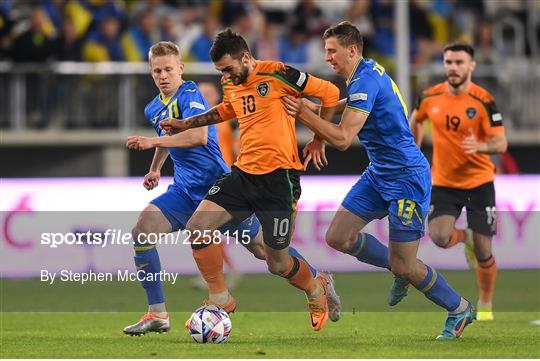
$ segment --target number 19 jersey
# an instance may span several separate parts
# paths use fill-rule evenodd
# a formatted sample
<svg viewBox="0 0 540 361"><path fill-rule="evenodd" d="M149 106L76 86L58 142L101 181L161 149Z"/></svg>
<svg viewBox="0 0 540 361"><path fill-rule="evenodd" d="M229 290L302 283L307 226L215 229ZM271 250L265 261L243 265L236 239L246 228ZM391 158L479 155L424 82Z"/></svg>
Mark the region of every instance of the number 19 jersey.
<svg viewBox="0 0 540 361"><path fill-rule="evenodd" d="M447 91L448 84L443 82L425 90L419 99L413 116L419 123L427 119L431 120L433 127L433 164L432 169L433 185L462 189L471 189L494 180L494 166L490 159L489 155L480 153L465 154L461 146L462 141L470 134L474 135L478 141L486 141L490 135L503 134L504 128L501 115L498 111L492 96L484 89L473 83L466 92L456 97Z"/></svg>

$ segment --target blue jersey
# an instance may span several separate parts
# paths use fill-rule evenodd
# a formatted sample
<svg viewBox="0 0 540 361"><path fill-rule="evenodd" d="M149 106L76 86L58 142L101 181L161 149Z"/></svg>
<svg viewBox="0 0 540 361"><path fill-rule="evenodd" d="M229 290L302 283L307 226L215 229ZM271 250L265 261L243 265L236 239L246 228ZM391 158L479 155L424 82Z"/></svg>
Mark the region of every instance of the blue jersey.
<svg viewBox="0 0 540 361"><path fill-rule="evenodd" d="M370 163L369 167L375 175L393 175L397 171L407 168L429 168L429 164L420 150L415 144L413 136L409 128L407 112L407 108L395 83L386 73L383 67L371 59L361 59L347 81L347 108L368 115L366 122L358 136L366 149Z"/></svg>
<svg viewBox="0 0 540 361"><path fill-rule="evenodd" d="M230 171L224 161L218 144L215 126L211 125L208 129L208 138L207 145L190 148L169 148L169 152L174 164L174 185L182 190L193 200L202 200L210 188L220 176ZM193 81L185 81L180 87L173 97L164 103L158 94L146 107L144 111L147 119L152 125L159 136L165 136L164 131L159 128L159 123L163 120L169 118L184 119L188 117L206 112L210 108Z"/></svg>

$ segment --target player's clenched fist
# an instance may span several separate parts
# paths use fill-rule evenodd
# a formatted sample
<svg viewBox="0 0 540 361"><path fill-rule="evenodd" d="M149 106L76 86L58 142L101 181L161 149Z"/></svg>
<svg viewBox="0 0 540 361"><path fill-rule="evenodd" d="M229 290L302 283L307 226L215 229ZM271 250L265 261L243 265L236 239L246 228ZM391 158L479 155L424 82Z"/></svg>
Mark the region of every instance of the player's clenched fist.
<svg viewBox="0 0 540 361"><path fill-rule="evenodd" d="M147 190L150 190L158 186L160 178L160 172L158 171L150 171L150 172L146 174L144 178L143 185Z"/></svg>
<svg viewBox="0 0 540 361"><path fill-rule="evenodd" d="M164 120L163 120L159 123L159 127L163 130L164 130L166 134L171 135L174 133L177 133L182 132L190 128L189 127L185 122L173 118L169 118Z"/></svg>
<svg viewBox="0 0 540 361"><path fill-rule="evenodd" d="M140 136L129 136L126 145L128 149L137 150L144 150L149 149L154 147L152 143L152 142L151 138Z"/></svg>

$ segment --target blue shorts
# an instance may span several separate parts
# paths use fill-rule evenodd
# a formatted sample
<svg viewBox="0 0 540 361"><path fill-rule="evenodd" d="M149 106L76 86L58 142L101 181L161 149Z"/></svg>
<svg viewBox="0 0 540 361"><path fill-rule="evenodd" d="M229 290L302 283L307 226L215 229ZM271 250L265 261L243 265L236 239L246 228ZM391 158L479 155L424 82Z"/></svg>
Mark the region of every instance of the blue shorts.
<svg viewBox="0 0 540 361"><path fill-rule="evenodd" d="M425 230L425 218L428 213L431 194L431 171L427 168L417 170L405 169L396 175L388 176L378 176L369 168L363 173L361 177L348 193L343 201L342 206L354 214L369 222L376 218L380 219L389 216L389 240L397 242L408 242L417 240L423 237Z"/></svg>
<svg viewBox="0 0 540 361"><path fill-rule="evenodd" d="M168 188L167 191L150 202L152 204L159 208L170 224L173 232L184 229L188 221L202 200L193 200L179 187L172 183ZM219 228L223 232L228 231L230 235L237 230L241 236L244 230L248 230L249 239L254 239L260 228L260 223L256 216L252 214L240 223L230 222Z"/></svg>

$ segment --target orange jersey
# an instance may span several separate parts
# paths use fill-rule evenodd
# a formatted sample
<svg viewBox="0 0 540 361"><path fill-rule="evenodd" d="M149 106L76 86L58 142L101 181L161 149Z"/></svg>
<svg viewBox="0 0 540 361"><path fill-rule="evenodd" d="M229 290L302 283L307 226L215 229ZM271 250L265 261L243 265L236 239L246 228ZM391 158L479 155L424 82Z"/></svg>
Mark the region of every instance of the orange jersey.
<svg viewBox="0 0 540 361"><path fill-rule="evenodd" d="M444 82L427 89L421 96L413 114L417 121L422 122L426 119L431 120L433 129L433 152L432 171L433 185L462 189L471 189L493 180L495 167L491 161L489 155L481 153L465 154L461 146L462 141L472 132L478 141L487 141L491 135L504 134L504 128L501 116L490 93L472 82L467 92L455 97L447 91L448 84Z"/></svg>
<svg viewBox="0 0 540 361"><path fill-rule="evenodd" d="M287 114L280 100L285 95L299 96L303 93L320 99L324 107L336 106L339 99L339 89L333 84L275 61L257 61L256 67L242 84L234 85L229 81L222 83L223 89L223 101L216 107L221 119L227 120L237 118L239 123L240 141L240 152L235 165L243 171L250 174L266 174L278 169L291 169L302 170L303 166L298 153L294 117Z"/></svg>

